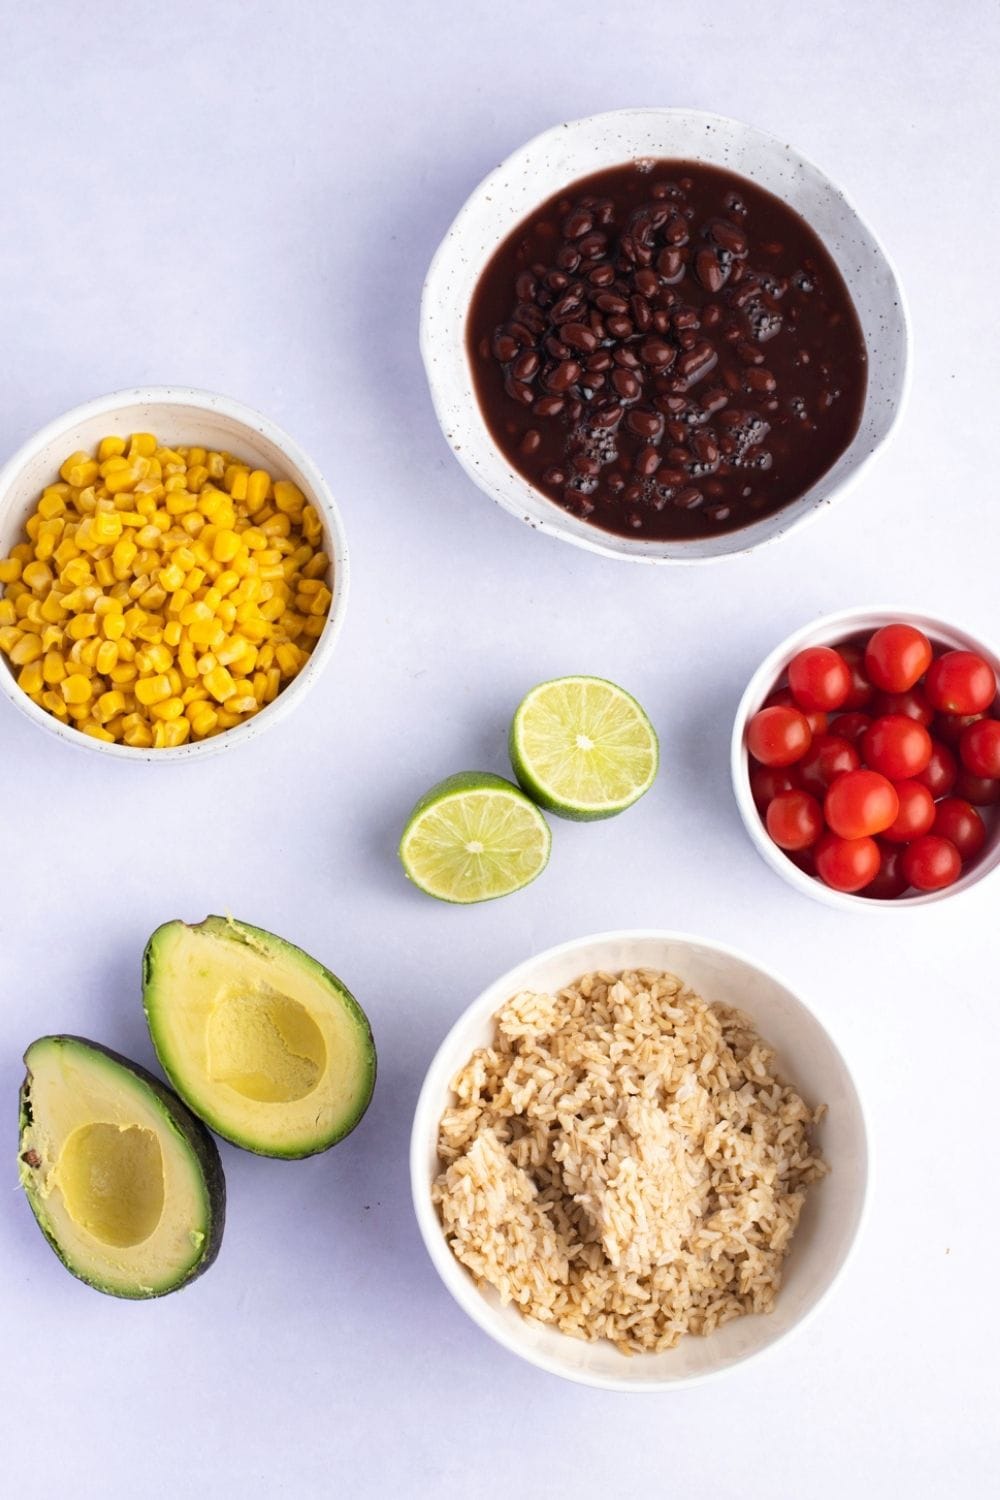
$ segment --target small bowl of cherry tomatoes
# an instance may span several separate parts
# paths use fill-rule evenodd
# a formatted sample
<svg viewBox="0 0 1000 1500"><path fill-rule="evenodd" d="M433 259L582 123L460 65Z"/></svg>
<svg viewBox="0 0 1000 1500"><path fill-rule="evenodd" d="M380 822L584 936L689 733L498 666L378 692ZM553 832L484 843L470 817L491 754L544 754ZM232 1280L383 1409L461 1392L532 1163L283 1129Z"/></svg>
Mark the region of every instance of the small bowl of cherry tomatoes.
<svg viewBox="0 0 1000 1500"><path fill-rule="evenodd" d="M748 685L737 712L731 747L732 779L742 819L758 851L778 873L802 892L840 908L922 905L966 890L1000 864L1000 658L992 648L945 622L907 610L851 609L823 618L792 635L766 658Z"/></svg>

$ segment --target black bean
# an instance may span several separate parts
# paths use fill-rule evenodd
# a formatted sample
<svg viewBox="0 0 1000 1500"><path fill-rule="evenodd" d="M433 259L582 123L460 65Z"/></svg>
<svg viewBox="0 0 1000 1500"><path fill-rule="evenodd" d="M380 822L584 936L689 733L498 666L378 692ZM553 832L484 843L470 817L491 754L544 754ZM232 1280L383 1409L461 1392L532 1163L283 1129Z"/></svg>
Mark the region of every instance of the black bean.
<svg viewBox="0 0 1000 1500"><path fill-rule="evenodd" d="M521 452L526 456L532 456L541 447L541 434L535 429L529 429L524 435L520 444Z"/></svg>
<svg viewBox="0 0 1000 1500"><path fill-rule="evenodd" d="M659 413L638 409L631 409L626 418L626 425L628 429L637 435L649 441L657 441L664 431L664 419Z"/></svg>
<svg viewBox="0 0 1000 1500"><path fill-rule="evenodd" d="M551 417L559 415L563 410L565 403L563 399L549 394L535 401L532 409L535 414L544 417Z"/></svg>
<svg viewBox="0 0 1000 1500"><path fill-rule="evenodd" d="M636 400L641 393L641 383L637 375L632 371L619 367L612 372L611 381L616 391L623 400Z"/></svg>
<svg viewBox="0 0 1000 1500"><path fill-rule="evenodd" d="M538 353L532 350L523 353L512 363L511 372L514 377L521 381L531 381L536 376L541 364L541 359Z"/></svg>
<svg viewBox="0 0 1000 1500"><path fill-rule="evenodd" d="M637 456L634 463L635 472L641 476L647 478L652 476L660 466L662 460L654 447L645 447Z"/></svg>
<svg viewBox="0 0 1000 1500"><path fill-rule="evenodd" d="M558 364L545 378L546 388L555 393L564 393L576 382L581 373L581 366L579 362L571 358Z"/></svg>
<svg viewBox="0 0 1000 1500"><path fill-rule="evenodd" d="M560 332L562 341L574 349L589 353L593 352L597 348L598 339L595 333L586 325L576 322L570 322L562 325Z"/></svg>
<svg viewBox="0 0 1000 1500"><path fill-rule="evenodd" d="M583 209L578 209L565 220L562 226L562 232L567 239L576 240L589 233L593 227L593 218L592 214Z"/></svg>

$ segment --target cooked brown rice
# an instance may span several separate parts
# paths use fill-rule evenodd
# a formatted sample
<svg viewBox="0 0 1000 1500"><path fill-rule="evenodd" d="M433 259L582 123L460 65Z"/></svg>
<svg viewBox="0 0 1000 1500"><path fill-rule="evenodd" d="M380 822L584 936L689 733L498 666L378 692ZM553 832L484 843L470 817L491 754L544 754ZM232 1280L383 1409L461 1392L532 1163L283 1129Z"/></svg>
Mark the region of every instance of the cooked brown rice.
<svg viewBox="0 0 1000 1500"><path fill-rule="evenodd" d="M809 1143L809 1126L822 1116L772 1072L773 1053L742 1012L702 1000L671 974L643 970L587 974L554 996L523 991L496 1015L493 1043L476 1051L452 1083L456 1098L440 1122L439 1152L443 1167L432 1191L451 1250L479 1283L488 1283L522 1312L580 1338L610 1338L623 1352L658 1351L673 1347L685 1333L706 1334L739 1315L770 1310L781 1282L782 1266L809 1185L829 1170Z"/></svg>

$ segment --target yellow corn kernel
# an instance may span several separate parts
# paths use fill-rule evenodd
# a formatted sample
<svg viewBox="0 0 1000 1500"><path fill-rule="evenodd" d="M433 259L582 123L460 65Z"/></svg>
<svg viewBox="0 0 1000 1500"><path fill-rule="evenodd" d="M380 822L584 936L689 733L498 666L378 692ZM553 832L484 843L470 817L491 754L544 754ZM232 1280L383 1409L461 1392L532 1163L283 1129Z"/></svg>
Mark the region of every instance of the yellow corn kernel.
<svg viewBox="0 0 1000 1500"><path fill-rule="evenodd" d="M42 663L36 660L24 666L18 675L17 680L18 685L25 693L34 698L39 698L45 686Z"/></svg>
<svg viewBox="0 0 1000 1500"><path fill-rule="evenodd" d="M213 618L208 620L196 620L188 628L188 637L192 644L215 650L225 638L225 629L221 622Z"/></svg>
<svg viewBox="0 0 1000 1500"><path fill-rule="evenodd" d="M123 614L109 614L103 616L101 620L101 631L107 641L120 641L126 633L126 622Z"/></svg>
<svg viewBox="0 0 1000 1500"><path fill-rule="evenodd" d="M121 518L117 511L98 511L92 519L91 528L91 534L98 545L113 544L120 538L123 528Z"/></svg>
<svg viewBox="0 0 1000 1500"><path fill-rule="evenodd" d="M189 467L186 476L186 486L189 493L196 496L204 486L209 477L207 468L202 464L196 464Z"/></svg>
<svg viewBox="0 0 1000 1500"><path fill-rule="evenodd" d="M8 557L0 561L0 584L9 584L19 580L22 572L22 564L16 557Z"/></svg>
<svg viewBox="0 0 1000 1500"><path fill-rule="evenodd" d="M33 556L33 549L30 543L19 543L12 548L9 555L12 559L16 559L22 563L22 565L31 561Z"/></svg>
<svg viewBox="0 0 1000 1500"><path fill-rule="evenodd" d="M63 606L64 595L53 590L45 597L40 606L40 612L43 620L51 625L60 624L67 618L67 611Z"/></svg>
<svg viewBox="0 0 1000 1500"><path fill-rule="evenodd" d="M73 482L70 478L70 471L78 466L92 461L90 456L85 450L79 450L68 456L61 466L59 472L61 478L70 486Z"/></svg>
<svg viewBox="0 0 1000 1500"><path fill-rule="evenodd" d="M324 613L310 616L305 622L300 639L301 643L309 650L309 641L319 638L325 628L328 616Z"/></svg>
<svg viewBox="0 0 1000 1500"><path fill-rule="evenodd" d="M232 498L239 501L246 500L250 470L239 464L229 464L224 471L223 482L225 488Z"/></svg>
<svg viewBox="0 0 1000 1500"><path fill-rule="evenodd" d="M178 718L183 714L184 705L181 698L172 696L160 702L155 703L150 707L150 712L153 717L160 720L166 721Z"/></svg>
<svg viewBox="0 0 1000 1500"><path fill-rule="evenodd" d="M119 652L117 643L105 640L100 643L96 656L95 663L97 672L102 675L106 675L118 662Z"/></svg>
<svg viewBox="0 0 1000 1500"><path fill-rule="evenodd" d="M216 727L218 722L218 715L216 711L207 705L200 705L194 709L187 714L192 734L197 738L203 738L210 734Z"/></svg>
<svg viewBox="0 0 1000 1500"><path fill-rule="evenodd" d="M206 674L204 680L205 686L214 698L222 704L236 692L236 684L230 672L223 666L217 666Z"/></svg>
<svg viewBox="0 0 1000 1500"><path fill-rule="evenodd" d="M179 517L196 511L198 506L198 497L186 491L186 479L182 476L174 476L166 481L167 494L165 501L166 513L172 517Z"/></svg>
<svg viewBox="0 0 1000 1500"><path fill-rule="evenodd" d="M146 619L138 628L135 633L135 638L148 644L158 644L162 639L163 623L159 616L153 616Z"/></svg>
<svg viewBox="0 0 1000 1500"><path fill-rule="evenodd" d="M275 657L279 668L285 676L294 676L299 671L303 661L303 653L293 644L287 642L281 644L276 647Z"/></svg>
<svg viewBox="0 0 1000 1500"><path fill-rule="evenodd" d="M8 598L0 599L0 626L4 626L13 625L16 621L16 610L14 601Z"/></svg>
<svg viewBox="0 0 1000 1500"><path fill-rule="evenodd" d="M97 559L94 566L94 575L97 583L104 587L109 587L114 583L116 578L113 563L110 557Z"/></svg>
<svg viewBox="0 0 1000 1500"><path fill-rule="evenodd" d="M9 655L15 644L21 640L23 633L14 623L0 626L0 649Z"/></svg>
<svg viewBox="0 0 1000 1500"><path fill-rule="evenodd" d="M114 742L115 736L100 724L93 720L87 720L78 724L77 728L82 732L93 738L106 742Z"/></svg>
<svg viewBox="0 0 1000 1500"><path fill-rule="evenodd" d="M212 546L212 556L215 561L226 563L232 560L240 549L240 540L238 535L230 530L219 530L215 536Z"/></svg>
<svg viewBox="0 0 1000 1500"><path fill-rule="evenodd" d="M181 643L183 635L183 629L178 620L169 620L164 627L163 632L163 640L166 645L172 648L178 647Z"/></svg>
<svg viewBox="0 0 1000 1500"><path fill-rule="evenodd" d="M108 494L113 496L121 493L133 491L137 483L142 476L133 465L126 464L121 468L116 468L111 473L103 472L104 486ZM103 465L102 470L106 470L107 466Z"/></svg>
<svg viewBox="0 0 1000 1500"><path fill-rule="evenodd" d="M174 562L160 569L156 576L158 583L163 590L171 593L183 587L186 574L184 570Z"/></svg>
<svg viewBox="0 0 1000 1500"><path fill-rule="evenodd" d="M65 702L69 705L82 705L88 703L92 695L92 684L90 679L82 673L73 673L64 678L61 684L61 691Z"/></svg>
<svg viewBox="0 0 1000 1500"><path fill-rule="evenodd" d="M147 522L135 535L135 540L138 547L145 549L154 549L158 547L160 536L159 528L147 518Z"/></svg>
<svg viewBox="0 0 1000 1500"><path fill-rule="evenodd" d="M19 639L6 651L14 665L23 666L38 660L43 655L43 649L40 637L34 634L19 633Z"/></svg>
<svg viewBox="0 0 1000 1500"><path fill-rule="evenodd" d="M125 744L134 748L152 748L154 743L153 732L145 722L133 720L128 726L123 728L122 740Z"/></svg>
<svg viewBox="0 0 1000 1500"><path fill-rule="evenodd" d="M97 700L93 709L94 717L102 724L113 718L124 710L126 706L126 699L123 691L115 689L105 692Z"/></svg>
<svg viewBox="0 0 1000 1500"><path fill-rule="evenodd" d="M171 722L158 722L153 728L153 748L175 748L186 742L190 732L190 726L186 719L182 718Z"/></svg>
<svg viewBox="0 0 1000 1500"><path fill-rule="evenodd" d="M125 687L135 683L138 677L138 671L134 664L129 662L119 661L119 663L106 674L110 681L118 686Z"/></svg>
<svg viewBox="0 0 1000 1500"><path fill-rule="evenodd" d="M267 685L267 674L262 669L254 672L251 680L255 697L258 702L262 704L266 701Z"/></svg>
<svg viewBox="0 0 1000 1500"><path fill-rule="evenodd" d="M40 592L50 587L53 581L53 573L45 561L33 561L22 569L22 579L25 585L33 591Z"/></svg>
<svg viewBox="0 0 1000 1500"><path fill-rule="evenodd" d="M225 455L217 452L210 452L205 455L203 462L208 469L210 477L220 481L224 476L226 465Z"/></svg>
<svg viewBox="0 0 1000 1500"><path fill-rule="evenodd" d="M205 582L206 574L204 570L200 567L190 569L185 579L185 588L194 596Z"/></svg>
<svg viewBox="0 0 1000 1500"><path fill-rule="evenodd" d="M126 441L120 436L107 436L100 441L97 452L98 461L103 463L110 459L124 454L126 447Z"/></svg>
<svg viewBox="0 0 1000 1500"><path fill-rule="evenodd" d="M46 651L42 667L44 680L47 685L54 686L61 682L67 674L62 656L58 650L52 649Z"/></svg>
<svg viewBox="0 0 1000 1500"><path fill-rule="evenodd" d="M227 711L243 714L251 714L257 712L260 706L253 692L232 697L227 700Z"/></svg>
<svg viewBox="0 0 1000 1500"><path fill-rule="evenodd" d="M136 682L134 691L137 700L144 706L149 706L167 699L171 696L171 685L169 679L166 675L161 674L153 677L141 678Z"/></svg>
<svg viewBox="0 0 1000 1500"><path fill-rule="evenodd" d="M231 629L236 619L236 606L227 600L223 600L216 610L217 617L227 631Z"/></svg>
<svg viewBox="0 0 1000 1500"><path fill-rule="evenodd" d="M166 602L167 592L160 584L155 583L147 587L139 597L139 602L143 608L151 612L157 611Z"/></svg>
<svg viewBox="0 0 1000 1500"><path fill-rule="evenodd" d="M287 514L278 514L259 524L264 534L269 540L279 537L288 537L291 530L291 520Z"/></svg>
<svg viewBox="0 0 1000 1500"><path fill-rule="evenodd" d="M266 504L271 495L271 477L266 471L256 470L250 473L247 481L246 506L250 514L254 514Z"/></svg>
<svg viewBox="0 0 1000 1500"><path fill-rule="evenodd" d="M217 729L223 730L237 726L240 722L240 715L222 709L218 710Z"/></svg>
<svg viewBox="0 0 1000 1500"><path fill-rule="evenodd" d="M60 693L51 689L42 693L40 702L47 711L64 720L67 716L66 705Z"/></svg>
<svg viewBox="0 0 1000 1500"><path fill-rule="evenodd" d="M287 516L300 516L306 503L304 494L298 487L289 481L283 480L277 480L273 485L274 502L276 509Z"/></svg>
<svg viewBox="0 0 1000 1500"><path fill-rule="evenodd" d="M69 638L75 640L83 640L98 633L98 622L96 613L88 612L75 615L66 626L66 633Z"/></svg>
<svg viewBox="0 0 1000 1500"><path fill-rule="evenodd" d="M220 594L226 595L234 590L239 586L240 580L239 575L231 569L227 569L221 573L215 581L215 587Z"/></svg>
<svg viewBox="0 0 1000 1500"><path fill-rule="evenodd" d="M156 438L153 434L141 432L131 434L128 453L131 459L137 456L152 458L157 451L158 444Z"/></svg>
<svg viewBox="0 0 1000 1500"><path fill-rule="evenodd" d="M307 542L313 545L320 540L323 534L323 524L318 512L313 506L306 504L302 512L301 519L302 530Z"/></svg>
<svg viewBox="0 0 1000 1500"><path fill-rule="evenodd" d="M189 681L196 679L199 675L197 658L190 645L183 643L178 651L176 660L178 669L183 677Z"/></svg>
<svg viewBox="0 0 1000 1500"><path fill-rule="evenodd" d="M66 511L66 503L62 493L47 490L39 501L37 509L40 516L46 519L50 519L64 515Z"/></svg>
<svg viewBox="0 0 1000 1500"><path fill-rule="evenodd" d="M308 609L308 614L315 616L325 616L329 611L332 601L332 593L326 586L322 586L312 597Z"/></svg>

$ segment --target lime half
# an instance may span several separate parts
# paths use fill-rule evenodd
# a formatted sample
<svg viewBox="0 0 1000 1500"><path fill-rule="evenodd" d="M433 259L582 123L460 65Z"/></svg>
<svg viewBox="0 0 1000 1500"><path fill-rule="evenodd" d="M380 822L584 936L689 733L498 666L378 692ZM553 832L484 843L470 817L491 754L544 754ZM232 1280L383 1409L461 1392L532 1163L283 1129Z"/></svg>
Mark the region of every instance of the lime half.
<svg viewBox="0 0 1000 1500"><path fill-rule="evenodd" d="M549 859L551 835L547 822L536 806L513 783L490 773L466 772L447 777L424 795L413 809L402 836L398 852L407 877L428 895L454 903L468 904L506 895L527 885L541 873Z"/></svg>
<svg viewBox="0 0 1000 1500"><path fill-rule="evenodd" d="M574 676L543 682L526 695L516 711L510 733L509 752L517 780L535 801L558 815L580 821L611 817L629 807L648 790L657 773L659 759L658 738L646 713L631 695L610 681L592 677Z"/></svg>

